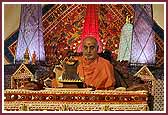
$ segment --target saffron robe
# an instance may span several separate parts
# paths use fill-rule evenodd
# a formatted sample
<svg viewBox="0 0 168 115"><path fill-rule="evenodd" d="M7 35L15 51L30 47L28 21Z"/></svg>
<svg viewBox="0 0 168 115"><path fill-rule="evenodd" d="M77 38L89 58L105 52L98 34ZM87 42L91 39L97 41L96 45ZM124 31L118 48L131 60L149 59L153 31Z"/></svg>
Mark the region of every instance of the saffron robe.
<svg viewBox="0 0 168 115"><path fill-rule="evenodd" d="M111 87L114 87L115 83L115 79L114 74L113 65L107 60L101 57L97 56L98 57L94 60L87 60L83 57L79 58L79 61L80 63L77 69L77 74L78 72L79 77L81 77L86 85L89 86L95 87L97 89L107 89Z"/></svg>

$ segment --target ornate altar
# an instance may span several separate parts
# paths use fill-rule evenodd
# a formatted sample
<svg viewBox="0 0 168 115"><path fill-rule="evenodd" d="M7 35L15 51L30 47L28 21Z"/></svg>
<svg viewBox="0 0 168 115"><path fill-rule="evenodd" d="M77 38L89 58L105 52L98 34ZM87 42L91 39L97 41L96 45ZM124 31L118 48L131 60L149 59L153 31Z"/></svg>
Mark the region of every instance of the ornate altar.
<svg viewBox="0 0 168 115"><path fill-rule="evenodd" d="M144 82L146 85L147 83L148 88L148 92L152 94L153 96L154 94L154 88L156 83L156 79L148 68L147 65L144 65L134 76L140 77Z"/></svg>
<svg viewBox="0 0 168 115"><path fill-rule="evenodd" d="M99 90L91 91L91 89L87 88L79 88L73 89L69 88L54 88L56 89L50 88L52 89L48 89L36 91L30 90L16 89L10 90L12 89L8 89L4 91L4 111L146 111L148 110L148 106L147 102L148 98L147 95L147 91L141 90L143 91L127 91L105 90Z"/></svg>
<svg viewBox="0 0 168 115"><path fill-rule="evenodd" d="M16 72L13 73L11 77L11 88L18 89L24 87L26 83L34 79L34 75L33 74L23 62L16 71Z"/></svg>

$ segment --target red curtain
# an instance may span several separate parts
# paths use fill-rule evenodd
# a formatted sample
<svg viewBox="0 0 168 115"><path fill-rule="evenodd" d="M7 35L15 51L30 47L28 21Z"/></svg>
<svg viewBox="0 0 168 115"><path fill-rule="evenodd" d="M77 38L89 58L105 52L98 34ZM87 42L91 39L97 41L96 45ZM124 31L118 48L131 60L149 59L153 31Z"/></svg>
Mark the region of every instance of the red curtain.
<svg viewBox="0 0 168 115"><path fill-rule="evenodd" d="M79 47L78 48L78 52L82 52L82 45L83 41L87 36L91 36L96 38L97 42L98 42L99 48L98 52L100 53L102 50L102 46L100 40L98 28L99 27L98 22L98 5L96 4L88 4L87 7L86 15L84 25L81 36L81 43Z"/></svg>

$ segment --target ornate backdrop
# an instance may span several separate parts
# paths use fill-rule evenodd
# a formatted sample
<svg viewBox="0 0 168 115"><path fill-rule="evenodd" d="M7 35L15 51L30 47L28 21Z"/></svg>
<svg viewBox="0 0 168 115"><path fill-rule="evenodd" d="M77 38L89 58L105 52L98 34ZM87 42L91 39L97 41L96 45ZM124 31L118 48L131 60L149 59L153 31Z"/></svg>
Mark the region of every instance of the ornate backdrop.
<svg viewBox="0 0 168 115"><path fill-rule="evenodd" d="M45 5L43 8L43 14L42 18L43 30L44 44L46 60L50 63L54 63L58 60L59 60L63 59L66 55L67 51L71 50L76 51L80 43L80 36L83 28L85 15L86 15L86 4L59 4L53 5L49 4L51 5ZM134 17L135 11L132 5L126 4L99 4L98 14L99 26L99 35L104 49L108 49L111 51L114 58L115 60L117 57L120 39L120 36L121 30L124 24L125 24L126 16L127 15L133 16L134 21ZM13 32L9 38L5 40L5 59L10 63L12 63L16 53L15 51L18 35L18 31L14 32L14 34ZM155 39L157 47L156 64L159 66L163 64L163 40L157 33L155 28L155 35L156 35Z"/></svg>

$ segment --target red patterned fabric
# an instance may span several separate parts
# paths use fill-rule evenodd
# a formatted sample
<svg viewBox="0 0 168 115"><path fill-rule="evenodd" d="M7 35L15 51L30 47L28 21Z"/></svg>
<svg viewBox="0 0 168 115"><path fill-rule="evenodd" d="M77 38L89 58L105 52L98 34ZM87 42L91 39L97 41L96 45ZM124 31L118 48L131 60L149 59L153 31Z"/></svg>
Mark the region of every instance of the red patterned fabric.
<svg viewBox="0 0 168 115"><path fill-rule="evenodd" d="M77 51L80 52L82 52L82 44L84 40L87 36L91 36L96 38L97 42L98 42L99 48L98 52L101 52L102 50L102 46L100 40L98 29L99 25L98 27L98 5L94 4L90 4L88 5L87 6L87 10L85 20L83 29L81 37L81 41L82 41Z"/></svg>

